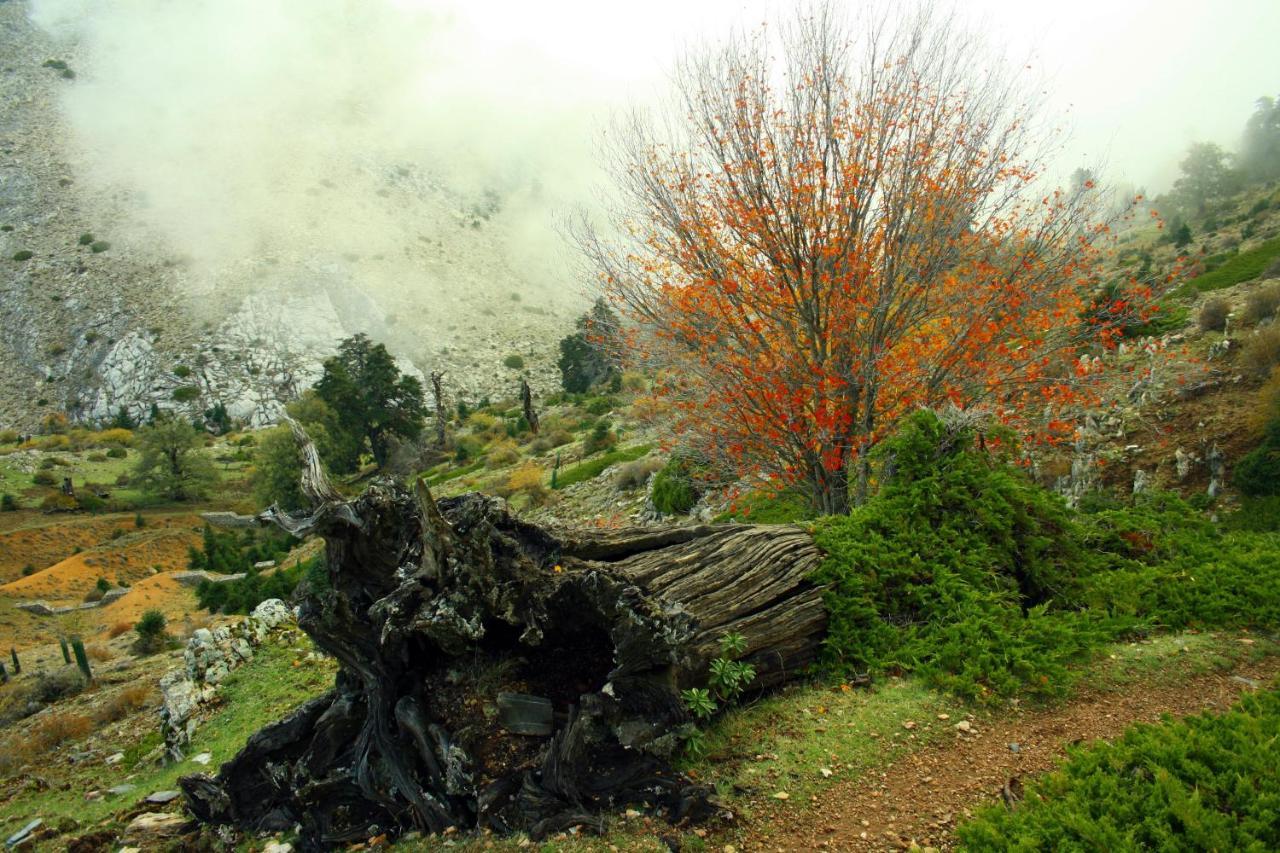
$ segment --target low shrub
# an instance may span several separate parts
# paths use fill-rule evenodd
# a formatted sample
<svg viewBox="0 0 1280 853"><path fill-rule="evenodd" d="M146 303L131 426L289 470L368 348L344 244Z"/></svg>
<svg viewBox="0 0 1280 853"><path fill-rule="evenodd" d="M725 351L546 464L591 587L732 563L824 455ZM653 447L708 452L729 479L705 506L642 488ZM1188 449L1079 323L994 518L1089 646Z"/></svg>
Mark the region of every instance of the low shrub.
<svg viewBox="0 0 1280 853"><path fill-rule="evenodd" d="M1245 319L1251 323L1257 323L1274 316L1280 308L1280 285L1265 286L1255 290L1247 296L1245 306Z"/></svg>
<svg viewBox="0 0 1280 853"><path fill-rule="evenodd" d="M1209 299L1202 305L1198 317L1198 324L1202 331L1224 331L1231 312L1230 302L1223 298L1215 297Z"/></svg>
<svg viewBox="0 0 1280 853"><path fill-rule="evenodd" d="M611 422L602 418L595 425L583 443L583 454L590 455L615 446L617 440L617 434L613 431Z"/></svg>
<svg viewBox="0 0 1280 853"><path fill-rule="evenodd" d="M1253 497L1280 495L1280 415L1267 425L1261 444L1245 455L1237 463L1234 470L1233 481L1237 488L1245 495Z"/></svg>
<svg viewBox="0 0 1280 853"><path fill-rule="evenodd" d="M1266 374L1276 367L1280 365L1280 323L1274 323L1256 330L1246 341L1241 356L1244 367L1257 374Z"/></svg>
<svg viewBox="0 0 1280 853"><path fill-rule="evenodd" d="M153 700L155 693L151 685L134 683L126 686L112 695L96 709L95 715L100 725L120 720L141 709Z"/></svg>
<svg viewBox="0 0 1280 853"><path fill-rule="evenodd" d="M134 435L132 430L117 427L104 430L91 435L91 441L94 446L110 446L127 447L133 445Z"/></svg>
<svg viewBox="0 0 1280 853"><path fill-rule="evenodd" d="M166 632L167 620L163 612L157 609L149 609L143 613L133 628L138 637L134 647L135 651L141 654L151 654L159 651L165 647L169 638Z"/></svg>
<svg viewBox="0 0 1280 853"><path fill-rule="evenodd" d="M119 621L112 624L107 631L107 635L109 639L114 639L128 632L134 628L133 623L128 621Z"/></svg>
<svg viewBox="0 0 1280 853"><path fill-rule="evenodd" d="M35 472L32 476L32 481L35 485L51 487L58 485L58 479L54 474L47 470L42 469Z"/></svg>
<svg viewBox="0 0 1280 853"><path fill-rule="evenodd" d="M79 694L88 686L80 671L73 667L63 667L52 671L39 673L30 688L30 698L42 705L52 704Z"/></svg>
<svg viewBox="0 0 1280 853"><path fill-rule="evenodd" d="M119 459L127 458L128 454L127 450L122 447L113 447L106 450L105 454L108 458Z"/></svg>
<svg viewBox="0 0 1280 853"><path fill-rule="evenodd" d="M814 579L829 585L825 596L830 618L823 660L834 672L917 672L937 687L980 702L1013 695L1062 696L1076 676L1076 666L1107 642L1154 629L1270 628L1280 624L1280 536L1242 532L1225 535L1177 496L1155 492L1135 496L1131 504L1099 502L1088 511L1073 512L1056 496L1036 486L1020 469L975 448L965 432L954 434L929 412L915 414L878 452L893 457L895 470L876 497L847 516L818 523L814 540L828 555Z"/></svg>
<svg viewBox="0 0 1280 853"><path fill-rule="evenodd" d="M0 497L0 512L10 512L18 510L18 506L16 498L11 493L3 493Z"/></svg>
<svg viewBox="0 0 1280 853"><path fill-rule="evenodd" d="M91 659L98 662L105 662L115 658L113 652L106 646L99 644L93 644L86 647L86 655Z"/></svg>
<svg viewBox="0 0 1280 853"><path fill-rule="evenodd" d="M548 494L548 490L545 484L546 474L541 467L532 462L525 462L513 471L499 492L505 497L510 497L516 495L523 495L536 505L544 501Z"/></svg>
<svg viewBox="0 0 1280 853"><path fill-rule="evenodd" d="M507 438L490 447L485 456L485 467L491 469L504 467L517 462L521 459L519 449L515 443Z"/></svg>
<svg viewBox="0 0 1280 853"><path fill-rule="evenodd" d="M665 515L676 515L688 512L696 503L699 497L699 490L692 477L692 465L686 456L678 455L672 458L654 477L650 496L655 509Z"/></svg>
<svg viewBox="0 0 1280 853"><path fill-rule="evenodd" d="M618 488L624 490L628 490L642 487L646 485L653 474L663 468L663 464L660 459L650 457L623 464L620 468L615 481Z"/></svg>
<svg viewBox="0 0 1280 853"><path fill-rule="evenodd" d="M1178 720L1167 717L1159 724L1136 724L1116 742L1097 742L1070 750L1068 760L1058 770L1029 782L1023 801L1012 810L1002 805L990 807L957 829L958 838L965 850L1138 850L1143 849L1280 850L1280 823L1275 819L1280 783L1280 691L1273 689L1244 697L1238 707L1224 713L1207 713Z"/></svg>
<svg viewBox="0 0 1280 853"><path fill-rule="evenodd" d="M523 369L525 365L525 362L522 356L518 354L512 354L505 357L502 364L509 369Z"/></svg>

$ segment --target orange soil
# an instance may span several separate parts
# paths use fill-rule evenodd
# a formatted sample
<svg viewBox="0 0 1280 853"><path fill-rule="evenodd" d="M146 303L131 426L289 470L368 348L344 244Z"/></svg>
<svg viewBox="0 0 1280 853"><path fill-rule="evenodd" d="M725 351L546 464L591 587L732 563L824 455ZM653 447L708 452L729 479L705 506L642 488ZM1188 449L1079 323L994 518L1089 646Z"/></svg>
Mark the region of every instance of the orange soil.
<svg viewBox="0 0 1280 853"><path fill-rule="evenodd" d="M96 616L96 620L101 630L122 622L135 623L145 610L160 609L171 623L180 623L184 616L197 610L193 588L178 583L171 574L161 574L137 582L125 596L96 611L88 611Z"/></svg>
<svg viewBox="0 0 1280 853"><path fill-rule="evenodd" d="M0 533L0 584L21 578L23 568L29 565L43 569L69 556L78 548L85 550L110 543L113 531L123 530L126 535L136 532L133 514L117 514L98 516L78 516L72 515L48 516L31 514L29 525ZM142 530L173 529L199 531L202 526L201 518L191 513L145 515L146 527Z"/></svg>
<svg viewBox="0 0 1280 853"><path fill-rule="evenodd" d="M69 602L79 601L94 588L99 577L114 582L123 580L131 584L151 576L153 567L166 571L185 569L189 546L199 545L200 537L189 529L140 530L115 542L73 555L43 570L0 586L0 594L17 599L38 599Z"/></svg>

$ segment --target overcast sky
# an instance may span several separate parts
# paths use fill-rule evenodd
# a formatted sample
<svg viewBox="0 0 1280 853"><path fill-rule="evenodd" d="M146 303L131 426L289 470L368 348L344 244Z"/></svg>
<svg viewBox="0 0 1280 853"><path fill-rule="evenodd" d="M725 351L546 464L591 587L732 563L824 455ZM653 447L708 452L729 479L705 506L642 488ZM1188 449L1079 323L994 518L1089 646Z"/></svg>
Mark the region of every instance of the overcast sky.
<svg viewBox="0 0 1280 853"><path fill-rule="evenodd" d="M133 219L167 233L177 253L216 261L281 251L375 253L370 246L404 246L422 226L382 190L388 168L403 163L423 164L470 198L492 188L505 196L509 249L525 265L560 270L567 256L553 224L564 211L589 206L609 186L595 166L596 144L612 113L669 91L668 74L683 51L794 13L790 0L227 0L30 0L33 18L53 34L77 42L75 85L60 87L83 186L101 186L133 201ZM957 7L1026 80L1043 82L1050 111L1072 130L1072 139L1049 175L1063 180L1076 166L1106 164L1102 177L1159 192L1166 188L1189 141L1210 140L1232 149L1257 96L1280 93L1280 0L1054 0L958 0ZM329 186L327 207L318 207L316 187ZM910 7L895 0L878 0L892 12ZM392 285L412 271L390 270ZM844 0L852 11L868 0Z"/></svg>
<svg viewBox="0 0 1280 853"><path fill-rule="evenodd" d="M1066 118L1072 136L1067 160L1108 162L1113 179L1126 179L1158 191L1174 176L1178 156L1190 141L1209 140L1232 148L1257 96L1280 93L1280 0L961 0L956 7L1013 60L1032 59L1033 73L1047 81L1052 109ZM793 8L786 0L653 0L621 3L604 0L547 0L543 2L468 0L447 4L425 0L397 0L403 6L445 8L467 35L463 42L483 48L478 59L504 68L535 59L574 78L583 99L646 99L685 46L717 38L731 27L749 27Z"/></svg>

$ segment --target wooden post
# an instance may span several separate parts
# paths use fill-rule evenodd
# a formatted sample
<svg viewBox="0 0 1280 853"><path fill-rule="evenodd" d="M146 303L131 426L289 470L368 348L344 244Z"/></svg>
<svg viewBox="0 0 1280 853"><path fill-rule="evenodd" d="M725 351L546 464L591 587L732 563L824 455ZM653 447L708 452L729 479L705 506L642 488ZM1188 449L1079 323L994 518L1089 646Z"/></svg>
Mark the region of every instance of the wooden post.
<svg viewBox="0 0 1280 853"><path fill-rule="evenodd" d="M70 652L67 641L65 637L60 637L59 642L62 654L64 658L64 663L69 665L72 662Z"/></svg>

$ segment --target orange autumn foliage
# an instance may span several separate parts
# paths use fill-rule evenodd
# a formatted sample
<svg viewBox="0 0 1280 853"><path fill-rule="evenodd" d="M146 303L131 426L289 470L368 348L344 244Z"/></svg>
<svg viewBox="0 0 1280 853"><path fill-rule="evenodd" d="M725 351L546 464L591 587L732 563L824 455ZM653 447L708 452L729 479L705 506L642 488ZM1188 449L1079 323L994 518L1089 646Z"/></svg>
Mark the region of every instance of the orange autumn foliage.
<svg viewBox="0 0 1280 853"><path fill-rule="evenodd" d="M667 137L637 118L617 142L617 175L627 201L615 223L631 240L618 246L586 231L581 241L615 303L631 322L628 356L666 378L654 387L678 412L678 430L739 475L802 488L820 513L844 512L850 504L850 482L865 489L867 452L905 415L920 406L980 409L1028 434L1056 441L1071 434L1070 409L1097 400L1103 371L1080 357L1113 345L1119 331L1106 317L1132 313L1127 300L1150 298L1151 290L1137 283L1104 311L1089 312L1111 228L1093 221L1100 194L1089 183L1072 192L1045 188L1035 135L1018 88L992 69L976 70L974 45L948 22L923 11L894 31L884 22L855 44L825 6L787 31L778 69L766 34L690 59L678 73L683 134Z"/></svg>

